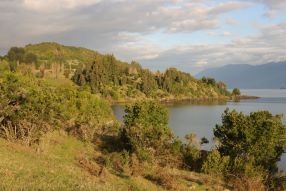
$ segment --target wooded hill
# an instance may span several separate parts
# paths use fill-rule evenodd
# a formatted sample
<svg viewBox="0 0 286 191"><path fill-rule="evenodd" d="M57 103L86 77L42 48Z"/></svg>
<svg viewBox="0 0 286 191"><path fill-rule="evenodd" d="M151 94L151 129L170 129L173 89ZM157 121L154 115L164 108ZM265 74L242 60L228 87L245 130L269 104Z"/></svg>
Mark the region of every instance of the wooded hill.
<svg viewBox="0 0 286 191"><path fill-rule="evenodd" d="M63 78L70 78L78 85L84 87L88 87L93 93L97 93L108 99L116 101L124 101L134 99L144 99L148 98L164 100L178 100L191 99L198 100L227 98L230 94L227 90L226 85L222 82L217 82L213 79L209 78L205 78L201 80L196 79L188 73L182 72L174 68L170 68L163 72L153 72L148 69L144 69L140 64L134 61L130 63L120 61L111 54L104 55L92 50L76 47L66 46L55 43L46 42L33 45L28 45L23 48L11 48L7 55L8 60L16 66L22 63L30 64L34 73L40 77Z"/></svg>

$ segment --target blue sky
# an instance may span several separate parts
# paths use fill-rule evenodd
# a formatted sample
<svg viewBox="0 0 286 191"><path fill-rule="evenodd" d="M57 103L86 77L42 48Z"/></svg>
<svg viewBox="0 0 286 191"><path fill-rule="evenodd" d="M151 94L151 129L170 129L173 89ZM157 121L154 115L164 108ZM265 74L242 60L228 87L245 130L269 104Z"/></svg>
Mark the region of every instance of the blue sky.
<svg viewBox="0 0 286 191"><path fill-rule="evenodd" d="M203 69L230 64L261 64L286 60L286 45L282 42L286 42L286 0L233 0L229 1L215 0L80 0L1 0L0 5L0 53L4 55L11 46L23 46L29 43L36 43L44 41L54 41L68 45L87 47L105 53L113 53L117 57L126 61L136 60L144 66L154 70L163 70L169 67L177 67L182 70L195 74Z"/></svg>

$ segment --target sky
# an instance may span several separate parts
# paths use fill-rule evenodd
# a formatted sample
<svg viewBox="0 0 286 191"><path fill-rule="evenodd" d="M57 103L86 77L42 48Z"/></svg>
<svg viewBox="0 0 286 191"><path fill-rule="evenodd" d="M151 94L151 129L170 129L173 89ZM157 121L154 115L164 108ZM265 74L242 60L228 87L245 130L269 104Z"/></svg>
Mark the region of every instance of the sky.
<svg viewBox="0 0 286 191"><path fill-rule="evenodd" d="M251 64L255 65L286 60L286 0L178 0L0 0L0 54L5 55L11 46L23 46L27 44L51 41L73 46L85 47L104 53L113 53L117 58L129 62L133 60L138 62L144 67L154 70L164 70L169 67L176 67L181 70L195 74L205 69L222 66L228 64Z"/></svg>

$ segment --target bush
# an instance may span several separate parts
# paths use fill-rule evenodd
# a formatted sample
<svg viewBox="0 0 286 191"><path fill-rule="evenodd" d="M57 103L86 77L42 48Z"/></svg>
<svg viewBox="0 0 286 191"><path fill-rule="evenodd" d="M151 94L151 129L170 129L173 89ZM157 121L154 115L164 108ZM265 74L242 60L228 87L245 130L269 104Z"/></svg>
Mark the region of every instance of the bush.
<svg viewBox="0 0 286 191"><path fill-rule="evenodd" d="M199 144L197 138L196 140L196 135L191 133L192 134L188 134L185 136L186 142L187 140L186 144L182 144L181 149L184 161L184 165L188 167L187 168L192 170L196 170L200 169L201 165L198 163L200 163L201 153L199 149Z"/></svg>
<svg viewBox="0 0 286 191"><path fill-rule="evenodd" d="M0 60L0 70L1 72L8 71L9 71L10 68L9 63L5 60Z"/></svg>
<svg viewBox="0 0 286 191"><path fill-rule="evenodd" d="M228 156L224 157L220 155L220 154L217 149L213 150L208 154L206 161L203 163L202 170L203 172L208 174L215 175L224 176L228 171L229 158Z"/></svg>
<svg viewBox="0 0 286 191"><path fill-rule="evenodd" d="M282 115L273 115L267 111L260 111L251 113L248 115L244 115L243 113L239 113L234 110L230 112L227 108L222 117L222 125L217 125L214 131L215 137L219 140L220 144L218 148L219 153L210 154L208 160L213 160L214 166L210 168L211 162L206 161L204 168L207 172L210 169L220 172L220 157L229 157L228 172L224 176L232 175L243 179L252 178L261 179L265 181L277 173L278 169L277 164L286 146L286 142L285 138L286 134L286 127L282 122ZM267 182L271 184L271 180ZM268 184L267 186L272 186Z"/></svg>
<svg viewBox="0 0 286 191"><path fill-rule="evenodd" d="M169 152L170 148L174 142L174 138L171 130L167 127L168 121L168 113L166 108L155 102L151 101L144 101L140 102L137 102L132 105L128 106L125 110L126 114L124 117L124 123L125 125L120 134L121 139L124 148L132 152L137 153L139 158L143 160L147 160L150 156L157 155L161 154L165 152Z"/></svg>
<svg viewBox="0 0 286 191"><path fill-rule="evenodd" d="M89 131L85 132L93 132L95 128L101 126L106 122L111 119L111 110L108 104L89 92L79 91L74 87L68 84L55 84L45 80L36 78L29 75L22 75L18 73L8 73L3 75L0 81L0 137L12 140L28 140L29 144L38 141L41 134L51 130L62 128L72 129L76 127L83 126Z"/></svg>
<svg viewBox="0 0 286 191"><path fill-rule="evenodd" d="M232 95L237 96L241 95L241 93L239 89L238 88L234 88L232 92Z"/></svg>

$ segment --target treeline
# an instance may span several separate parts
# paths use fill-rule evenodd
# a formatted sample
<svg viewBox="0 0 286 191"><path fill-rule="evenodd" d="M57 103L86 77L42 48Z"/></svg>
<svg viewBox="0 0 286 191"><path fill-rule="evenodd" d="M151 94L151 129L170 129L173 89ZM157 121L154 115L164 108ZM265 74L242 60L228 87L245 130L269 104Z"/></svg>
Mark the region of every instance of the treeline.
<svg viewBox="0 0 286 191"><path fill-rule="evenodd" d="M29 52L26 52L24 48L20 47L12 47L10 49L5 57L9 62L9 66L11 71L16 71L17 65L25 63L26 64L30 64L37 65L38 59L37 55L34 54Z"/></svg>
<svg viewBox="0 0 286 191"><path fill-rule="evenodd" d="M102 94L106 97L110 97L116 100L117 99L127 97L136 98L140 97L155 98L166 98L171 96L178 97L211 97L209 98L224 96L229 96L230 94L227 90L226 85L222 82L217 83L214 79L204 78L201 80L197 80L188 73L182 72L174 68L169 68L163 74L158 71L154 73L147 69L143 69L138 63L134 62L130 64L123 64L115 59L114 55L107 55L103 56L97 56L93 62L85 65L85 67L77 69L72 79L75 83L81 86L89 86L93 93L98 93Z"/></svg>
<svg viewBox="0 0 286 191"><path fill-rule="evenodd" d="M82 48L65 46L55 43L39 43L41 44L29 45L23 47L12 47L4 58L9 62L11 71L16 71L19 66L24 64L28 64L35 75L39 77L46 77L59 79L70 78L78 85L84 87L89 87L93 93L97 93L106 98L117 101L125 101L129 99L142 99L149 98L170 100L173 99L212 99L225 98L230 95L224 82L216 82L215 79L209 78L196 79L188 73L182 72L174 68L170 68L163 72L153 72L147 69L142 68L140 64L134 61L129 64L121 61L109 54L105 55L100 54L94 51Z"/></svg>

